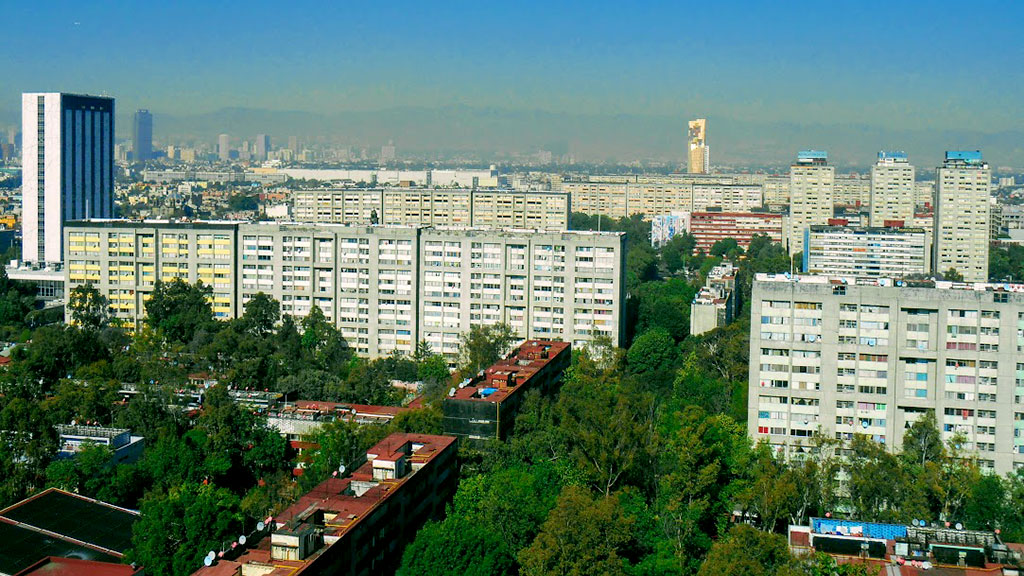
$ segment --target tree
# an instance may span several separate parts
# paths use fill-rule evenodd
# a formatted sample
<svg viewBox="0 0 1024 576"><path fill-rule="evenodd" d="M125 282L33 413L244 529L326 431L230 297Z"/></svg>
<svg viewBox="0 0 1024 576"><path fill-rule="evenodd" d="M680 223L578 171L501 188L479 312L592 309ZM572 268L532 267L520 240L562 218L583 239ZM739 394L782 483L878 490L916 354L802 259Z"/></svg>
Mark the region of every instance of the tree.
<svg viewBox="0 0 1024 576"><path fill-rule="evenodd" d="M653 329L638 336L630 347L626 357L630 373L643 377L652 377L664 374L673 370L678 362L679 352L674 341L667 331L660 329Z"/></svg>
<svg viewBox="0 0 1024 576"><path fill-rule="evenodd" d="M755 449L752 465L749 470L749 479L744 490L737 495L738 504L755 516L758 524L762 530L773 532L779 520L787 517L799 492L793 476L788 474L784 464L776 460L767 444L763 442Z"/></svg>
<svg viewBox="0 0 1024 576"><path fill-rule="evenodd" d="M933 410L928 410L914 422L904 435L902 453L903 460L907 463L923 467L929 462L938 463L945 457L945 450Z"/></svg>
<svg viewBox="0 0 1024 576"><path fill-rule="evenodd" d="M242 331L257 337L265 337L272 334L281 317L279 303L271 297L262 292L257 292L244 306L244 312L240 319Z"/></svg>
<svg viewBox="0 0 1024 576"><path fill-rule="evenodd" d="M91 283L75 286L71 292L69 301L72 323L88 330L99 330L105 328L109 323L112 315L108 299Z"/></svg>
<svg viewBox="0 0 1024 576"><path fill-rule="evenodd" d="M557 407L561 430L569 440L571 454L594 488L608 497L614 488L627 479L634 477L642 478L654 446L654 402L652 396L604 378L594 379L571 374L560 395Z"/></svg>
<svg viewBox="0 0 1024 576"><path fill-rule="evenodd" d="M417 532L415 538L404 550L401 567L398 573L402 576L432 576L439 575L482 576L502 576L516 573L516 563L496 532L481 529L469 518L457 515L446 518L443 522L429 522Z"/></svg>
<svg viewBox="0 0 1024 576"><path fill-rule="evenodd" d="M212 287L206 286L199 280L193 286L179 279L169 282L157 281L150 298L146 303L146 323L163 334L168 340L181 343L189 343L197 332L204 331L212 327L215 322L211 305Z"/></svg>
<svg viewBox="0 0 1024 576"><path fill-rule="evenodd" d="M758 531L747 525L741 524L734 526L727 536L712 546L706 560L698 572L698 576L788 576L797 574L797 562L790 552L784 537L780 535Z"/></svg>
<svg viewBox="0 0 1024 576"><path fill-rule="evenodd" d="M947 270L941 274L942 279L953 282L963 282L964 280L963 275L955 268L952 267Z"/></svg>
<svg viewBox="0 0 1024 576"><path fill-rule="evenodd" d="M243 529L239 499L226 489L195 483L184 483L165 492L152 492L144 498L140 510L141 516L132 527L132 547L126 555L126 560L146 567L147 573L156 576L187 576L202 566L202 559L209 550L221 550L224 543L234 540Z"/></svg>
<svg viewBox="0 0 1024 576"><path fill-rule="evenodd" d="M685 232L675 234L661 249L662 262L670 273L675 273L683 269L691 258L694 249L696 245L696 238L692 235Z"/></svg>
<svg viewBox="0 0 1024 576"><path fill-rule="evenodd" d="M462 334L460 339L459 368L461 374L466 377L471 376L490 366L502 358L509 350L516 338L514 333L509 325L504 323L490 325L473 325L469 332Z"/></svg>
<svg viewBox="0 0 1024 576"><path fill-rule="evenodd" d="M624 556L633 543L632 528L635 520L623 513L617 497L613 496L595 499L587 490L570 485L562 493L534 541L518 555L522 566L521 573L526 576L543 576L626 575L629 562Z"/></svg>
<svg viewBox="0 0 1024 576"><path fill-rule="evenodd" d="M712 245L710 252L711 256L733 259L743 254L743 250L739 245L736 239L731 237L729 238L724 238L717 241Z"/></svg>
<svg viewBox="0 0 1024 576"><path fill-rule="evenodd" d="M308 439L318 446L305 454L305 468L300 480L301 487L307 491L332 475L343 465L347 471L354 470L365 461L366 450L381 440L387 433L387 428L377 425L361 426L355 422L340 419L327 423Z"/></svg>

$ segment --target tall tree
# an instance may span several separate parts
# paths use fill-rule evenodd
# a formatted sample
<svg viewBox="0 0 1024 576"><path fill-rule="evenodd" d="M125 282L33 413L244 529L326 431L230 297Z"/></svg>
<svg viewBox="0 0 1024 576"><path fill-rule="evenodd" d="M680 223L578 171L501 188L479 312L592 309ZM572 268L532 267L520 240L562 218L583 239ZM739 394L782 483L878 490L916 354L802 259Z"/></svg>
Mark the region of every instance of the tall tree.
<svg viewBox="0 0 1024 576"><path fill-rule="evenodd" d="M462 375L468 377L473 375L495 363L507 353L516 339L511 327L504 323L490 325L473 325L469 332L463 334L460 339L459 368Z"/></svg>
<svg viewBox="0 0 1024 576"><path fill-rule="evenodd" d="M204 331L212 327L215 322L211 305L212 287L206 286L199 280L193 286L179 279L169 282L157 281L150 298L146 303L146 323L163 334L168 340L183 343L189 343L197 332Z"/></svg>
<svg viewBox="0 0 1024 576"><path fill-rule="evenodd" d="M72 323L85 329L92 330L99 330L106 327L109 323L112 315L108 299L91 283L77 286L71 291L69 301Z"/></svg>

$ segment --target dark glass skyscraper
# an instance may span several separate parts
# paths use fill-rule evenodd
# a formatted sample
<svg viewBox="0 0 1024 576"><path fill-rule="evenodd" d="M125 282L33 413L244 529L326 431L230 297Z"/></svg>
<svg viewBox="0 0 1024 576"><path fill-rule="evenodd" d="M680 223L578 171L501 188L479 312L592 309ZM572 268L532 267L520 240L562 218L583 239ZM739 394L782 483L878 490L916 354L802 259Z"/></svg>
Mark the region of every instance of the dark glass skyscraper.
<svg viewBox="0 0 1024 576"><path fill-rule="evenodd" d="M132 138L134 159L136 161L144 161L153 158L152 133L152 114L147 110L141 109L134 113Z"/></svg>

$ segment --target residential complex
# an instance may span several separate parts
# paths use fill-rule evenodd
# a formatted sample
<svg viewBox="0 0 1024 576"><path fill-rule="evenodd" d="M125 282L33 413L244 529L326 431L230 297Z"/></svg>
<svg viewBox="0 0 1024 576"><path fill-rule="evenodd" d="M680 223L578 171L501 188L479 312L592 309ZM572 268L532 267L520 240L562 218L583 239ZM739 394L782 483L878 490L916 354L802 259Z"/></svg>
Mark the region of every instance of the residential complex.
<svg viewBox="0 0 1024 576"><path fill-rule="evenodd" d="M752 287L748 434L755 440L767 440L777 451L798 458L818 434L847 441L859 432L895 451L901 447L906 428L928 410L934 412L945 441L962 434L961 448L977 455L982 466L1002 474L1024 466L1024 336L1024 285L923 282L917 286L887 279L843 279L838 277L770 275L758 274Z"/></svg>
<svg viewBox="0 0 1024 576"><path fill-rule="evenodd" d="M705 284L696 295L691 305L690 324L690 335L699 335L730 323L735 317L738 305L736 290L737 268L729 262L724 262L709 271Z"/></svg>
<svg viewBox="0 0 1024 576"><path fill-rule="evenodd" d="M978 282L987 280L988 274L990 189L992 176L989 167L979 151L947 151L944 163L938 170L935 210L933 271L941 273L954 268L967 282Z"/></svg>
<svg viewBox="0 0 1024 576"><path fill-rule="evenodd" d="M109 299L115 316L136 327L144 317L144 305L157 280L201 281L212 288L213 312L219 320L240 316L247 301L260 291L280 301L282 313L304 318L315 304L337 326L351 347L362 356L378 357L396 350L412 354L418 341L426 340L434 350L455 361L461 335L477 324L508 323L520 338L561 339L579 347L599 335L609 336L616 346L624 342L624 289L625 234L578 231L556 232L437 227L318 225L259 223L95 220L75 222L66 229L66 289L91 282Z"/></svg>
<svg viewBox="0 0 1024 576"><path fill-rule="evenodd" d="M496 228L519 228L562 231L569 228L570 205L569 194L562 192L524 192L505 190L440 189L426 188L346 188L322 189L299 190L293 191L294 217L295 221L352 224L382 224L474 226Z"/></svg>
<svg viewBox="0 0 1024 576"><path fill-rule="evenodd" d="M442 404L444 433L461 437L475 443L491 439L505 439L511 433L516 415L527 391L534 389L546 394L560 386L564 372L571 364L571 345L567 342L540 340L530 340L523 344L509 355L472 378L468 378L449 390Z"/></svg>
<svg viewBox="0 0 1024 576"><path fill-rule="evenodd" d="M567 182L563 182L561 189L571 195L572 211L593 215L602 215L619 218L640 214L647 219L680 211L708 210L716 208L727 211L747 211L761 207L764 202L763 187L759 184L741 184L731 183L732 178L726 178L697 183L693 180L662 183Z"/></svg>
<svg viewBox="0 0 1024 576"><path fill-rule="evenodd" d="M688 173L706 174L710 172L710 149L706 142L707 132L707 120L702 118L693 120L688 123L688 140L689 144L688 159Z"/></svg>
<svg viewBox="0 0 1024 576"><path fill-rule="evenodd" d="M24 93L22 97L23 170L22 177L23 232L22 259L34 263L60 263L62 256L62 227L65 221L87 218L108 218L113 216L114 164L114 100L110 98L58 93Z"/></svg>
<svg viewBox="0 0 1024 576"><path fill-rule="evenodd" d="M809 273L841 276L901 278L911 275L922 275L930 272L931 239L926 231L920 228L900 228L858 227L842 225L812 226L805 231L803 254L803 271Z"/></svg>
<svg viewBox="0 0 1024 576"><path fill-rule="evenodd" d="M903 222L901 225L910 225L913 219L916 205L915 194L915 168L909 162L905 152L878 152L878 159L871 171L870 206L870 225L875 227L891 226L887 223Z"/></svg>
<svg viewBox="0 0 1024 576"><path fill-rule="evenodd" d="M445 506L455 492L457 480L456 438L448 436L394 433L366 451L366 461L347 476L343 466L337 477L328 478L281 513L276 515L247 542L234 546L221 557L214 555L206 566L199 567L192 576L294 576L328 574L392 574L401 562L403 548L425 522L442 518Z"/></svg>
<svg viewBox="0 0 1024 576"><path fill-rule="evenodd" d="M784 231L782 214L769 213L734 212L694 212L689 215L689 219L686 230L696 238L695 253L702 250L706 255L717 241L729 238L735 239L739 245L745 249L749 246L750 240L756 235L766 236L777 243L782 241Z"/></svg>
<svg viewBox="0 0 1024 576"><path fill-rule="evenodd" d="M827 164L827 152L811 150L800 151L796 162L791 166L790 179L790 197L789 224L785 240L791 255L802 249L802 239L805 231L809 226L827 224L834 213L834 199L835 169Z"/></svg>

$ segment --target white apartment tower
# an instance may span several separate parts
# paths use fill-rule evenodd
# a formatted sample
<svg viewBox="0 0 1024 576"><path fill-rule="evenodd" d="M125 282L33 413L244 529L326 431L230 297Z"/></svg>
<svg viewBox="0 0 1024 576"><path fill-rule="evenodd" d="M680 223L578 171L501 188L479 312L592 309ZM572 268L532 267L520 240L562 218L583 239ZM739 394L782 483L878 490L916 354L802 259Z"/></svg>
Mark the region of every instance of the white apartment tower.
<svg viewBox="0 0 1024 576"><path fill-rule="evenodd" d="M834 213L835 168L827 164L827 151L804 150L799 152L796 162L790 166L790 202L789 223L786 241L790 255L799 251L804 247L804 236L810 226L828 224Z"/></svg>
<svg viewBox="0 0 1024 576"><path fill-rule="evenodd" d="M230 159L230 136L227 134L220 134L218 138L218 155L220 160L225 160L225 161Z"/></svg>
<svg viewBox="0 0 1024 576"><path fill-rule="evenodd" d="M955 268L966 282L978 282L987 280L989 243L989 207L991 175L988 164L984 162L980 151L946 151L944 165L938 168L935 213L933 270L938 274Z"/></svg>
<svg viewBox="0 0 1024 576"><path fill-rule="evenodd" d="M878 152L878 160L871 170L870 225L874 227L886 226L886 222L900 221L906 226L910 226L913 220L915 207L915 168L909 162L905 152Z"/></svg>
<svg viewBox="0 0 1024 576"><path fill-rule="evenodd" d="M87 218L110 218L113 214L114 163L114 102L113 98L59 93L24 93L22 97L23 169L23 260L36 263L60 263L62 259L63 225L66 221Z"/></svg>

